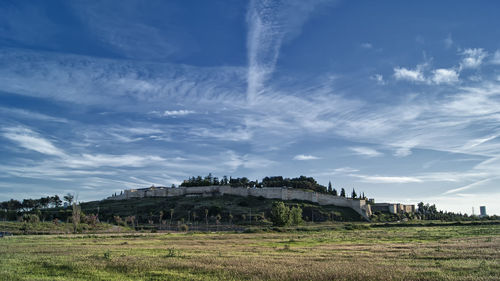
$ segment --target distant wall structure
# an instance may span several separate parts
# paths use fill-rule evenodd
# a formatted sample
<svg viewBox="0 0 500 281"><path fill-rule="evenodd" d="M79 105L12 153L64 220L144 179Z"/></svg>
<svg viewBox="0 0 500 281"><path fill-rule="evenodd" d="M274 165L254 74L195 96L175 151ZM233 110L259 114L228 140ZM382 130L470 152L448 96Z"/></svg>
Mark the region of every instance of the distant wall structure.
<svg viewBox="0 0 500 281"><path fill-rule="evenodd" d="M134 198L155 197L193 196L202 196L207 197L217 195L222 195L226 194L246 197L249 196L262 197L270 199L309 201L321 205L333 205L341 207L349 207L355 211L368 221L372 213L371 209L364 199L353 199L305 190L282 187L274 187L252 188L242 187L220 186L199 186L197 187L181 187L177 188L159 187L153 187L141 189L134 189L126 190L120 195L113 196L106 198L109 200L122 200Z"/></svg>
<svg viewBox="0 0 500 281"><path fill-rule="evenodd" d="M401 213L414 213L415 211L415 205L408 205L397 203L371 203L370 206L372 212L386 212L394 214Z"/></svg>

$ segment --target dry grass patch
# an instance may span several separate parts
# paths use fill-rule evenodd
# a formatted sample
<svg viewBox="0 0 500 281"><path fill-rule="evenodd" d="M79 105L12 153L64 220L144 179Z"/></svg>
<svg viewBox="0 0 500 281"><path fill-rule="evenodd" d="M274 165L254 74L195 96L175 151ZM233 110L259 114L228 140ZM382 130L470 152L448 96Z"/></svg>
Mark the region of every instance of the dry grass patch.
<svg viewBox="0 0 500 281"><path fill-rule="evenodd" d="M209 234L168 234L25 236L10 237L0 240L0 280L500 280L500 225L486 226L412 227L387 229L383 228L347 231L339 230L304 233L293 232L289 233Z"/></svg>

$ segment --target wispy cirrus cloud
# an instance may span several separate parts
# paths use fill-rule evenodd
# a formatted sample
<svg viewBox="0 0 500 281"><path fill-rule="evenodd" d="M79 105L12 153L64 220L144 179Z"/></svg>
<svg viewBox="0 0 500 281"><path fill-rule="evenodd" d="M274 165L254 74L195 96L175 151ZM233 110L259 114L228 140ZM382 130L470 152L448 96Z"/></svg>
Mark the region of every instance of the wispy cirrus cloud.
<svg viewBox="0 0 500 281"><path fill-rule="evenodd" d="M358 146L356 147L350 147L349 149L355 153L356 154L365 157L370 157L368 158L374 157L378 157L383 155L384 154L372 148L366 147Z"/></svg>
<svg viewBox="0 0 500 281"><path fill-rule="evenodd" d="M320 159L319 157L311 155L300 154L295 156L292 158L295 160L303 161L314 160Z"/></svg>
<svg viewBox="0 0 500 281"><path fill-rule="evenodd" d="M363 182L370 183L418 183L422 182L422 180L418 178L414 177L404 176L383 176L373 175L375 176L366 175L352 174L351 176L358 178Z"/></svg>
<svg viewBox="0 0 500 281"><path fill-rule="evenodd" d="M26 149L38 152L43 154L62 157L66 155L63 151L54 146L51 141L44 138L34 131L30 129L22 127L9 127L1 129L3 130L2 136L16 143L20 146Z"/></svg>
<svg viewBox="0 0 500 281"><path fill-rule="evenodd" d="M257 96L260 95L265 83L270 77L274 71L279 55L282 44L300 33L301 25L308 19L310 15L319 5L334 1L319 1L313 2L294 1L278 2L267 0L252 0L249 5L247 16L248 33L247 34L247 56L248 60L247 83L247 99L251 104Z"/></svg>
<svg viewBox="0 0 500 281"><path fill-rule="evenodd" d="M13 118L12 117L23 119L35 120L51 122L66 123L70 122L65 118L57 117L44 114L37 112L32 111L18 108L14 108L0 107L0 114L4 114L7 117Z"/></svg>
<svg viewBox="0 0 500 281"><path fill-rule="evenodd" d="M497 64L496 65L500 64L500 50L496 50L490 62L493 64Z"/></svg>
<svg viewBox="0 0 500 281"><path fill-rule="evenodd" d="M165 110L162 115L168 117L183 116L196 113L194 112L196 111L188 110Z"/></svg>
<svg viewBox="0 0 500 281"><path fill-rule="evenodd" d="M371 43L367 42L360 44L361 47L365 49L372 49L373 47L373 45Z"/></svg>

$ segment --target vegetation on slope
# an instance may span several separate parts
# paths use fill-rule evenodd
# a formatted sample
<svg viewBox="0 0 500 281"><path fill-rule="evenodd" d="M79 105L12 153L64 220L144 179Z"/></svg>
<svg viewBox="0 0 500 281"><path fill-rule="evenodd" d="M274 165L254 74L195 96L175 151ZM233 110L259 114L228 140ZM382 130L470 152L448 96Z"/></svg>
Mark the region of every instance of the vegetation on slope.
<svg viewBox="0 0 500 281"><path fill-rule="evenodd" d="M261 197L242 197L225 194L221 196L207 197L152 197L123 200L107 200L82 203L81 208L83 213L96 213L98 209L101 221L113 221L117 215L123 219L133 216L139 224L159 224L163 221L167 224L187 223L207 224L216 224L218 219L220 224L269 224L273 202L280 201ZM287 201L286 204L293 207L300 207L302 211L302 220L307 221L363 221L362 217L349 207L323 206L309 202L301 201Z"/></svg>

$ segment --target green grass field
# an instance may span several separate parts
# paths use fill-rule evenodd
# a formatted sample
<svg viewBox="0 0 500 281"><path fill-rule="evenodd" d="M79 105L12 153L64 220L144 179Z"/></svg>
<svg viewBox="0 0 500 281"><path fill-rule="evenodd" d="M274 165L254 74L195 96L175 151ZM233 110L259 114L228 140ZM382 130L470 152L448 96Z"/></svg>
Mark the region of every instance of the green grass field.
<svg viewBox="0 0 500 281"><path fill-rule="evenodd" d="M360 229L338 225L314 231L307 227L286 232L240 233L203 233L109 234L16 236L0 238L0 280L7 280L500 280L500 224L490 225L474 225L419 227L376 227Z"/></svg>

